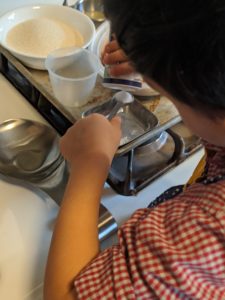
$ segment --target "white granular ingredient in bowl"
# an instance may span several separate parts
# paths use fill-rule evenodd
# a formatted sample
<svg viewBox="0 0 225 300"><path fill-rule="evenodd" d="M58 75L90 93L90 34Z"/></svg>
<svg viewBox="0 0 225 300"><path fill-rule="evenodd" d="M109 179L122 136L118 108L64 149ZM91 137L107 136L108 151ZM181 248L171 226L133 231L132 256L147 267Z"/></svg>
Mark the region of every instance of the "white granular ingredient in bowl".
<svg viewBox="0 0 225 300"><path fill-rule="evenodd" d="M8 33L6 37L6 42L8 46L18 52L28 55L42 57L46 57L50 52L60 48L69 47L74 46L81 47L84 43L83 37L80 32L63 22L58 20L45 18L39 18L35 19L31 19L24 22L20 23L12 28Z"/></svg>

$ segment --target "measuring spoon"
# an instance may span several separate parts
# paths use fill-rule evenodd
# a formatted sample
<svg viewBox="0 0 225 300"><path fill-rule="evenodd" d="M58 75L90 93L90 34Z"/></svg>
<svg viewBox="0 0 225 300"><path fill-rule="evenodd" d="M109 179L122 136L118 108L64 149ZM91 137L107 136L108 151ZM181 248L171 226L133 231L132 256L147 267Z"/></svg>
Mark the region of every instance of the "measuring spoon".
<svg viewBox="0 0 225 300"><path fill-rule="evenodd" d="M120 108L133 102L134 100L134 96L129 93L125 91L119 91L121 92L117 92L112 98L116 100L116 104L115 105L109 114L107 118L110 120L116 115Z"/></svg>

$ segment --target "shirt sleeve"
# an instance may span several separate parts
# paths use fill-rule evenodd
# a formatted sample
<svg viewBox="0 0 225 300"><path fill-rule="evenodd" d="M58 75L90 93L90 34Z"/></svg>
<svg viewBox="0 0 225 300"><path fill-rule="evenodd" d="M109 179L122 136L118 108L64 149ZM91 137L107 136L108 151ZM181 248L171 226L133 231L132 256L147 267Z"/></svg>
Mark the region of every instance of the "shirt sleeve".
<svg viewBox="0 0 225 300"><path fill-rule="evenodd" d="M225 209L214 209L212 203L207 200L205 202L191 201L191 190L187 200L186 192L177 198L166 202L153 209L146 209L138 210L133 216L119 231L119 244L99 254L79 275L75 281L75 287L79 299L105 299L125 299L149 299L208 299L225 299L225 231Z"/></svg>

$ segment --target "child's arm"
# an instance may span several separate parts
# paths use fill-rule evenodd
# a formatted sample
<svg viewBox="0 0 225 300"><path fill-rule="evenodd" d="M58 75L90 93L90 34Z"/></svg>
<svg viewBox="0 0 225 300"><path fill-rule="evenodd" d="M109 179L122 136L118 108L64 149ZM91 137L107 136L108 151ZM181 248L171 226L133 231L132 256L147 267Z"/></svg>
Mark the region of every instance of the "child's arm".
<svg viewBox="0 0 225 300"><path fill-rule="evenodd" d="M62 152L65 157L71 164L71 174L55 228L49 255L47 266L45 282L45 300L70 299L76 299L73 293L73 282L76 275L96 256L99 251L98 232L98 217L99 207L103 185L107 176L111 161L118 146L120 138L120 122L117 117L110 123L107 119L99 115L92 115L80 121L68 131L62 140Z"/></svg>

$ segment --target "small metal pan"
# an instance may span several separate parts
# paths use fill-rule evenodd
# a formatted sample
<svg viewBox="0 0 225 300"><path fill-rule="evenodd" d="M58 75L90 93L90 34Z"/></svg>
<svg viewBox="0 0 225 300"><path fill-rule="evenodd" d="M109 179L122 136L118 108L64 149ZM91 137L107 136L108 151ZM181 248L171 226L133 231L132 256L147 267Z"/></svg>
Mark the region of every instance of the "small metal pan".
<svg viewBox="0 0 225 300"><path fill-rule="evenodd" d="M158 125L158 121L157 117L143 106L140 102L135 99L132 103L123 107L119 110L117 114L121 117L122 121L122 137L120 143L120 147L121 147L137 138ZM82 116L84 117L89 115L93 113L98 113L102 114L107 117L117 102L113 98L101 105L95 107L84 112Z"/></svg>

